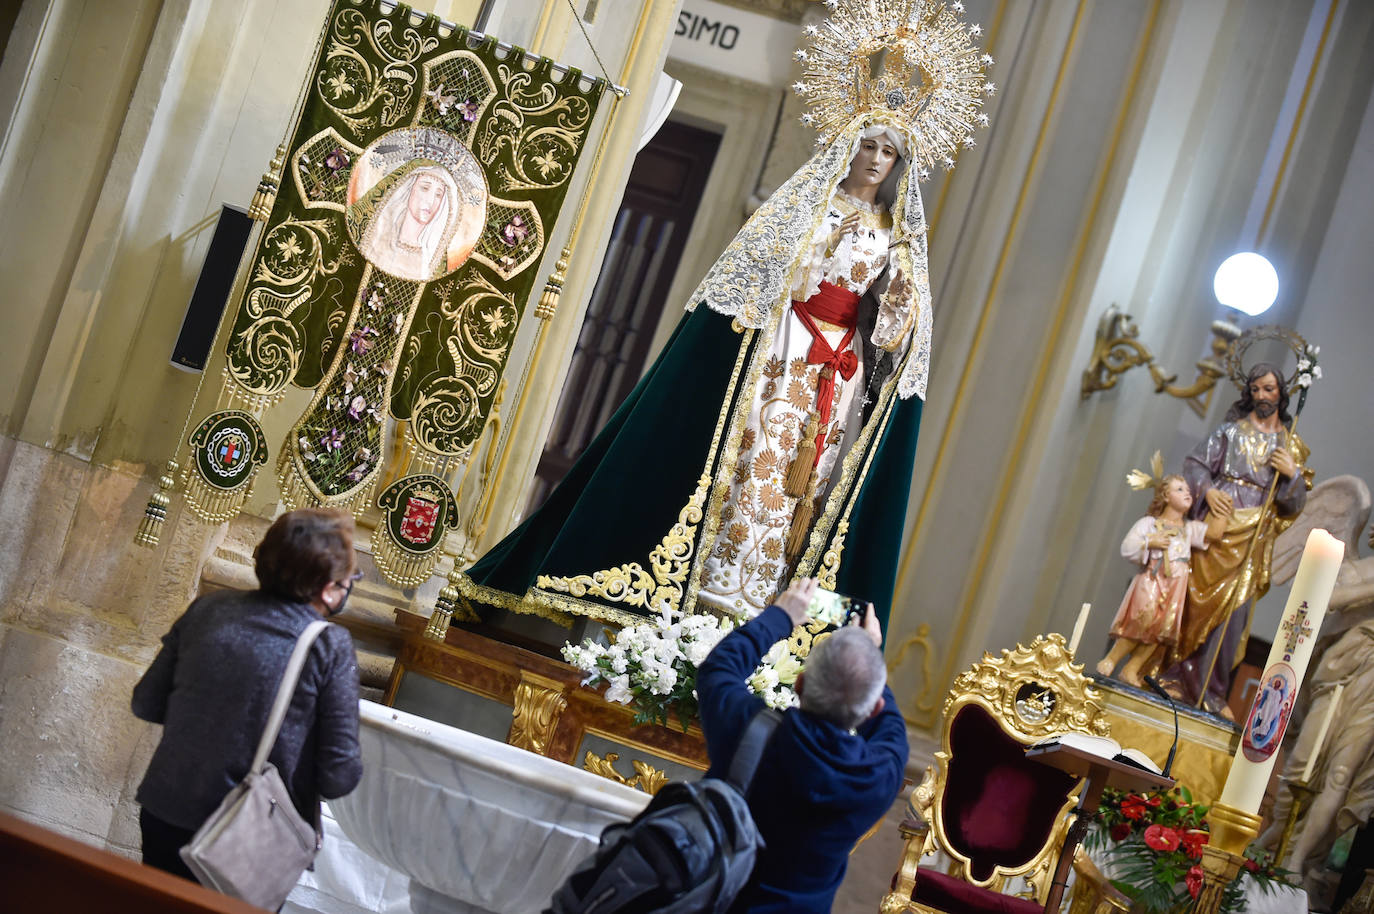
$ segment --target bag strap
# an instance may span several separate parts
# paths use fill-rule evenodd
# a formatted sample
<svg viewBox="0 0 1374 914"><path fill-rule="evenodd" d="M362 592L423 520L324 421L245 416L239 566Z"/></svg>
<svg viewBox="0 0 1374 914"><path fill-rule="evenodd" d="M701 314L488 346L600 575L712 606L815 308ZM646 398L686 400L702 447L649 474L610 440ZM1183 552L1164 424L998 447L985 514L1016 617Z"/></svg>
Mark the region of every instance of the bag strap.
<svg viewBox="0 0 1374 914"><path fill-rule="evenodd" d="M323 620L310 622L299 636L277 689L276 696L250 768L251 773L261 771L278 737L286 712L293 697L299 677L312 644L329 623Z"/></svg>
<svg viewBox="0 0 1374 914"><path fill-rule="evenodd" d="M732 759L726 780L742 794L746 793L754 775L764 750L782 718L780 712L765 707L755 714L747 726Z"/></svg>

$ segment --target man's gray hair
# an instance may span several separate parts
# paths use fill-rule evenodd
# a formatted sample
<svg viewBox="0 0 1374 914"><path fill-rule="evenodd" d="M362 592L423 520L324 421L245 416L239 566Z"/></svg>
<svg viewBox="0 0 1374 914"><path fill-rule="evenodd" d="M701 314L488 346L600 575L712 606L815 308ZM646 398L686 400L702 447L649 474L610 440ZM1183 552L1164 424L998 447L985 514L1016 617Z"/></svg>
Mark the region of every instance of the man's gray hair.
<svg viewBox="0 0 1374 914"><path fill-rule="evenodd" d="M804 665L805 680L800 702L803 711L851 730L867 719L882 693L886 680L886 670L882 653L865 631L856 626L847 626L832 633L812 649Z"/></svg>

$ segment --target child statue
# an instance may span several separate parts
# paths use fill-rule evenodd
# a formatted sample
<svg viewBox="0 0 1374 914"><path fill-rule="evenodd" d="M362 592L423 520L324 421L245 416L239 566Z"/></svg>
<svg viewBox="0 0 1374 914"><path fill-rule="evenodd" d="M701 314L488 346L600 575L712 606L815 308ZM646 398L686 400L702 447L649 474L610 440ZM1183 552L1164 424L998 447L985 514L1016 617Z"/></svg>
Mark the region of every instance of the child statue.
<svg viewBox="0 0 1374 914"><path fill-rule="evenodd" d="M1130 685L1143 688L1143 676L1155 672L1169 649L1176 645L1180 635L1192 550L1206 549L1209 541L1207 525L1202 521L1185 519L1194 499L1182 475L1163 475L1161 455L1157 450L1152 460L1153 477L1135 469L1127 478L1134 489L1153 485L1154 494L1146 515L1137 521L1124 538L1121 549L1123 557L1142 568L1131 581L1109 633L1115 640L1108 654L1096 666L1098 673L1109 677L1123 659L1128 658L1118 678Z"/></svg>

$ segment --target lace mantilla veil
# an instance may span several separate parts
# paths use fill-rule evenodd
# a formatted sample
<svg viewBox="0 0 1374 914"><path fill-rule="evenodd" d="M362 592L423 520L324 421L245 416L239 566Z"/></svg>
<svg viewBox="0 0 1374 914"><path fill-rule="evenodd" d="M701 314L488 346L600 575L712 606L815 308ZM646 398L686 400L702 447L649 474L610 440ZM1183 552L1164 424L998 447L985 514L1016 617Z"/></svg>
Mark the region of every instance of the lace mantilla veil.
<svg viewBox="0 0 1374 914"><path fill-rule="evenodd" d="M734 318L743 327L757 330L769 325L789 303L793 276L836 188L847 174L866 127L883 126L899 132L909 149L914 148L908 127L897 120L872 115L855 118L834 140L820 150L757 209L729 244L690 297L687 311L703 302L714 311ZM911 168L902 168L891 207L893 218L891 259L881 288L875 286L874 294L887 295L888 279L900 269L908 281L901 290L907 300L887 302L893 310L904 315L916 311L914 345L897 384L899 398L925 397L929 365L932 321L927 258L926 228L919 184Z"/></svg>

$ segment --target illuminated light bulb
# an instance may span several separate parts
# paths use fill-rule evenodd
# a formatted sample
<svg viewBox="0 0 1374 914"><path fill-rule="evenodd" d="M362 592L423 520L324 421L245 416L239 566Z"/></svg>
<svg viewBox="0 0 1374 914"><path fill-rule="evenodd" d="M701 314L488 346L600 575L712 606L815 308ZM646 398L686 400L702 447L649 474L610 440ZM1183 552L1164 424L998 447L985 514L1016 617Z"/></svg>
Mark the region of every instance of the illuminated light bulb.
<svg viewBox="0 0 1374 914"><path fill-rule="evenodd" d="M1217 300L1222 304L1252 316L1260 315L1276 301L1279 286L1277 273L1271 263L1261 255L1253 252L1242 252L1228 257L1218 268L1214 278L1214 290Z"/></svg>

